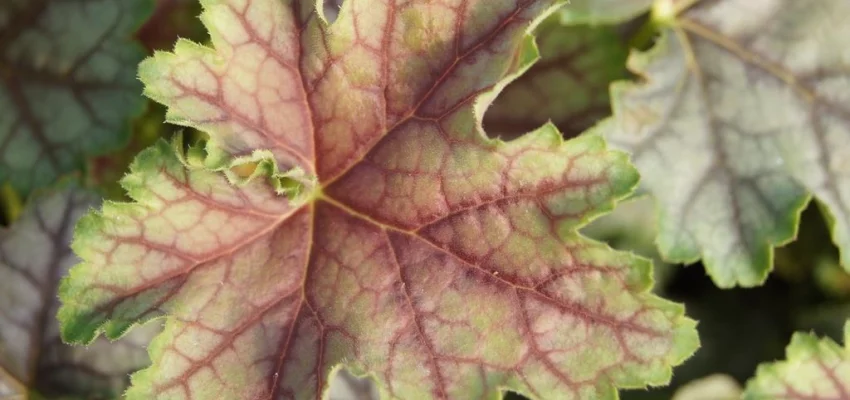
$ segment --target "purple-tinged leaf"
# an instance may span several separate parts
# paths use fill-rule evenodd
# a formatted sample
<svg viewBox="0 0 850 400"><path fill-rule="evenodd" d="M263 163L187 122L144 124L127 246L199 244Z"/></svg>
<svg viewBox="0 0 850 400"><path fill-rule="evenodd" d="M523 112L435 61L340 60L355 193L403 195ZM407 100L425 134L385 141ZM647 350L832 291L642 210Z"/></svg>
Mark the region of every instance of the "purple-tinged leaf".
<svg viewBox="0 0 850 400"><path fill-rule="evenodd" d="M149 95L169 106L169 120L207 131L211 138L210 159L193 147L186 156L163 142L139 155L124 183L135 203L110 203L80 221L74 248L84 261L63 284L61 319L66 340L89 343L101 332L116 338L138 322L169 314L166 330L151 343L152 366L134 376L129 399L243 398L248 399L320 398L326 391L330 372L342 364L356 374L372 373L384 398L494 398L507 389L540 398L616 398L618 388L665 384L671 371L699 346L693 321L684 317L682 307L649 294L651 263L582 237L575 231L633 189L638 177L623 153L608 151L600 137L591 134L566 143L550 124L508 143L489 139L480 128L483 111L503 86L528 68L539 56L528 32L561 2L553 0L346 1L332 26L317 14L314 1L246 0L206 0L203 19L211 31L214 49L181 40L173 53L160 53L140 67ZM249 164L256 167L247 179L231 171Z"/></svg>

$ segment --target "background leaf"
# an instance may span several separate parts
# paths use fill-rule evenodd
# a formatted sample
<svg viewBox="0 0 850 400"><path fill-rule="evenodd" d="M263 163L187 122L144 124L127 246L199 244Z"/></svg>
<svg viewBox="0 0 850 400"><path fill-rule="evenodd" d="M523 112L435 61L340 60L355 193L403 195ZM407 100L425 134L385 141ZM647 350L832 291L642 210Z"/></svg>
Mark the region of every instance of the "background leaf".
<svg viewBox="0 0 850 400"><path fill-rule="evenodd" d="M32 189L50 184L63 174L83 168L84 157L112 151L126 144L130 128L129 118L141 113L145 101L138 96L141 87L136 78L136 66L144 54L141 48L131 43L131 37L150 10L151 2L147 0L4 0L0 5L0 182L8 182L25 195Z"/></svg>
<svg viewBox="0 0 850 400"><path fill-rule="evenodd" d="M689 316L699 321L700 349L676 370L670 386L640 390L623 391L623 400L652 400L673 398L679 388L706 376L719 373L732 377L742 386L754 375L758 365L766 361L783 358L784 350L795 331L812 331L839 341L843 336L843 325L850 315L847 295L838 296L818 279L819 265L828 260L838 260L838 252L829 240L830 233L817 206L813 204L803 213L800 229L801 239L777 249L777 273L771 275L764 285L756 288L720 289L713 283L699 263L685 267L677 266L672 268L669 275L655 290L670 299L685 304Z"/></svg>
<svg viewBox="0 0 850 400"><path fill-rule="evenodd" d="M59 305L56 296L56 288L60 279L77 260L69 248L73 226L79 216L96 203L96 196L72 187L63 190L38 196L14 225L0 232L0 369L6 370L10 377L31 390L52 398L70 398L101 399L118 397L129 382L129 374L148 364L145 348L153 333L152 327L138 330L115 344L101 339L89 348L71 347L61 342L55 315Z"/></svg>
<svg viewBox="0 0 850 400"><path fill-rule="evenodd" d="M849 244L847 202L850 197L850 166L843 155L850 154L850 91L844 89L850 69L844 43L850 39L850 27L838 16L850 13L850 3L840 0L803 3L791 0L760 2L728 0L698 2L659 0L654 18L665 28L652 51L633 56L629 67L645 79L641 82L617 84L613 89L615 123L606 136L617 146L630 152L642 175L644 186L659 200L659 247L664 257L677 262L693 262L701 257L714 281L721 287L761 285L773 265L773 248L794 238L800 214L809 198L808 190L827 206L834 220L834 240L844 249ZM850 266L847 251L843 251L844 266Z"/></svg>

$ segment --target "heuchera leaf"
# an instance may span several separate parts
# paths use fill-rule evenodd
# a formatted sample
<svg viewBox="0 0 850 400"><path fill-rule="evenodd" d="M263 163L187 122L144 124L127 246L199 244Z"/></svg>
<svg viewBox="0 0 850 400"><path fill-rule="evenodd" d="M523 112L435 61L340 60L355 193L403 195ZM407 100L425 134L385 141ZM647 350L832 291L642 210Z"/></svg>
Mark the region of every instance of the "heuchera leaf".
<svg viewBox="0 0 850 400"><path fill-rule="evenodd" d="M584 238L574 231L631 191L638 177L623 153L607 151L601 138L592 134L565 143L551 124L511 142L488 139L480 127L482 112L501 88L539 57L529 32L559 1L346 1L332 26L316 13L315 1L246 0L206 1L203 18L211 33L215 50L181 40L173 53L160 53L140 67L149 95L169 106L169 119L210 133L212 155L205 160L197 147L183 152L162 142L140 154L123 183L136 203L105 203L101 212L88 215L80 221L74 249L83 259L60 288L62 333L66 341L89 342L100 332L117 338L132 325L167 313L166 329L149 347L154 366L134 375L128 399L240 398L245 399L320 398L331 375L342 363L357 374L371 373L383 398L495 398L506 388L539 398L617 398L616 388L664 384L671 370L698 347L694 321L683 316L683 307L651 295L651 263ZM257 162L251 176L242 179L229 168Z"/></svg>
<svg viewBox="0 0 850 400"><path fill-rule="evenodd" d="M135 67L145 54L140 47L131 42L131 36L151 7L150 0L3 0L0 4L0 182L10 181L15 188L25 193L55 181L57 176L82 167L84 157L116 149L126 142L129 131L128 118L141 112L145 100L137 96L141 87L136 78Z"/></svg>
<svg viewBox="0 0 850 400"><path fill-rule="evenodd" d="M144 346L153 337L151 329L139 329L115 344L101 339L88 349L66 345L60 340L58 322L55 317L59 304L56 294L60 279L77 260L69 247L74 225L78 217L94 204L97 197L89 193L70 187L64 190L36 197L12 227L0 231L0 380L15 381L32 391L55 398L59 396L79 396L86 399L113 398L121 394L129 382L128 374L146 366L149 362ZM14 388L12 384L7 384L9 391L20 392L23 388Z"/></svg>
<svg viewBox="0 0 850 400"><path fill-rule="evenodd" d="M584 25L567 25L564 21L572 8L571 4L549 17L535 31L542 59L520 78L508 85L484 116L484 127L490 136L497 135L503 138L512 138L530 131L551 119L566 137L575 137L611 113L608 86L613 81L626 78L627 47L615 28L610 26L592 27Z"/></svg>
<svg viewBox="0 0 850 400"><path fill-rule="evenodd" d="M756 2L748 0L691 1L664 0L656 3L655 18L666 26L654 49L630 59L630 67L644 77L645 82L617 84L613 89L615 122L607 137L612 143L631 152L646 187L658 200L660 213L658 246L665 257L678 262L691 262L701 257L714 281L721 287L762 284L772 266L773 248L794 238L800 215L811 193L828 207L834 221L833 238L842 250L843 265L850 267L850 115L850 90L845 90L850 76L850 27L841 16L850 14L850 3L844 0L806 2L779 0Z"/></svg>
<svg viewBox="0 0 850 400"><path fill-rule="evenodd" d="M844 348L829 338L819 339L813 335L799 332L794 334L786 351L787 360L763 364L759 366L754 377L747 383L743 397L744 400L764 400L773 399L796 400L812 400L845 399L850 398L850 350L846 348L850 334L850 323L846 323L844 329Z"/></svg>

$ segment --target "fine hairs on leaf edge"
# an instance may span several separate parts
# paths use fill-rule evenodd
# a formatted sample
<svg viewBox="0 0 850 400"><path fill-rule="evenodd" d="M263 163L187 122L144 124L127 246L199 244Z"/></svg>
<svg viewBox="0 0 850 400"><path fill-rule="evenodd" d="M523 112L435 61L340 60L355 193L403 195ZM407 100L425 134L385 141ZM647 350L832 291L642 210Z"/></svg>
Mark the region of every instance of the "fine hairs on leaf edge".
<svg viewBox="0 0 850 400"><path fill-rule="evenodd" d="M114 341L120 339L134 326L143 325L150 321L165 316L152 316L124 326L112 320L99 321L95 330L89 333L85 332L87 323L81 324L75 322L76 317L66 305L74 303L74 297L71 292L71 283L80 265L86 263L86 250L80 243L87 231L95 231L112 215L120 215L123 210L132 212L132 208L146 208L142 182L144 176L160 169L201 170L224 175L230 184L238 186L246 185L257 179L267 179L279 195L288 197L293 203L308 201L305 195L311 193L303 187L310 183L299 169L284 172L280 172L269 151L258 151L249 156L229 159L217 163L216 168L210 168L202 159L204 151L199 144L191 145L184 153L182 135L178 133L171 141L161 139L151 146L143 150L136 156L131 164L129 173L119 182L130 198L127 202L104 199L100 210L91 210L80 218L75 227L71 248L82 260L71 268L69 274L61 279L58 292L62 305L57 314L60 324L61 339L66 343L87 345L91 343L102 333L110 340ZM241 176L232 170L245 165L256 166L249 176ZM214 148L208 142L207 149Z"/></svg>

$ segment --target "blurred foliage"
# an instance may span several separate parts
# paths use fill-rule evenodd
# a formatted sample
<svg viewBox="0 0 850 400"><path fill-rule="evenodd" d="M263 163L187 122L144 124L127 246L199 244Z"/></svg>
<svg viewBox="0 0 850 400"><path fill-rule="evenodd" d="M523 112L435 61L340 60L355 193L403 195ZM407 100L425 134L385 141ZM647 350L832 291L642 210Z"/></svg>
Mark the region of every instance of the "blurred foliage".
<svg viewBox="0 0 850 400"><path fill-rule="evenodd" d="M628 391L621 394L624 400L670 399L682 385L706 376L719 373L728 375L741 385L753 376L757 366L764 361L784 358L785 349L794 331L813 331L820 335L827 335L838 341L842 340L844 322L850 315L850 289L844 283L850 278L838 265L838 252L830 240L829 232L816 204L812 203L804 212L797 241L778 249L776 255L777 273L773 274L763 286L757 288L724 290L716 287L699 264L683 267L674 265L671 278L659 288L667 298L685 304L688 314L699 322L698 327L702 345L695 355L676 370L671 386L647 391ZM829 271L830 279L823 278L825 268ZM624 235L639 231L624 231Z"/></svg>
<svg viewBox="0 0 850 400"><path fill-rule="evenodd" d="M49 186L66 175L80 172L88 157L107 154L120 149L127 143L132 132L130 122L142 113L146 100L139 96L142 86L136 75L136 65L145 57L145 51L134 39L137 30L151 14L153 2L148 0L97 0L93 1L25 0L5 0L0 3L0 182L11 185L22 197L27 197L32 191Z"/></svg>

